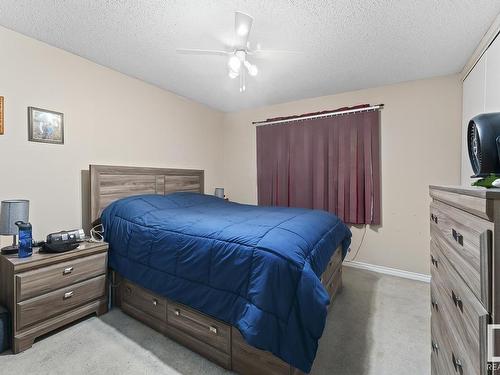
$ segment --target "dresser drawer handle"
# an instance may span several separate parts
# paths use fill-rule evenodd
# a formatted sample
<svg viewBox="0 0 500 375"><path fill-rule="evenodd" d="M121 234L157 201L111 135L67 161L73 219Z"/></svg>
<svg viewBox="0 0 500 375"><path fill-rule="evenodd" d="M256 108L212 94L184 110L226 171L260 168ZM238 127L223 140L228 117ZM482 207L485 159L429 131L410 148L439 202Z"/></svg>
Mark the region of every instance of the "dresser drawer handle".
<svg viewBox="0 0 500 375"><path fill-rule="evenodd" d="M63 297L64 300L65 298L65 300L70 298L74 295L74 291L69 291L71 292L66 292Z"/></svg>
<svg viewBox="0 0 500 375"><path fill-rule="evenodd" d="M175 309L174 312L174 313L176 316L180 316L181 313L179 309Z"/></svg>
<svg viewBox="0 0 500 375"><path fill-rule="evenodd" d="M437 301L436 303L433 299L431 302L431 304L432 308L436 310L436 311L438 310L438 306Z"/></svg>
<svg viewBox="0 0 500 375"><path fill-rule="evenodd" d="M437 224L438 224L438 219L437 215L431 214L431 221L432 221Z"/></svg>
<svg viewBox="0 0 500 375"><path fill-rule="evenodd" d="M438 265L438 260L436 258L435 259L433 255L429 256L431 257L431 262L437 269Z"/></svg>
<svg viewBox="0 0 500 375"><path fill-rule="evenodd" d="M158 304L158 300L154 298L153 298L152 302L154 306L157 306Z"/></svg>
<svg viewBox="0 0 500 375"><path fill-rule="evenodd" d="M439 349L438 343L437 345L434 341L431 341L431 343L432 351L437 353Z"/></svg>
<svg viewBox="0 0 500 375"><path fill-rule="evenodd" d="M463 236L458 232L454 229L452 229L452 236L456 242L463 246Z"/></svg>
<svg viewBox="0 0 500 375"><path fill-rule="evenodd" d="M133 294L132 293L132 289L131 288L127 286L125 289L125 293L129 295Z"/></svg>
<svg viewBox="0 0 500 375"><path fill-rule="evenodd" d="M463 366L461 360L457 358L456 358L454 353L452 353L452 362L454 366L456 372L457 372L462 369Z"/></svg>
<svg viewBox="0 0 500 375"><path fill-rule="evenodd" d="M209 329L210 333L217 334L218 330L217 327L213 326L209 326Z"/></svg>
<svg viewBox="0 0 500 375"><path fill-rule="evenodd" d="M463 313L463 303L461 298L453 291L452 292L452 299L456 307L459 308Z"/></svg>
<svg viewBox="0 0 500 375"><path fill-rule="evenodd" d="M67 267L69 268L65 268L63 271L63 275L66 275L71 274L74 269L73 267Z"/></svg>

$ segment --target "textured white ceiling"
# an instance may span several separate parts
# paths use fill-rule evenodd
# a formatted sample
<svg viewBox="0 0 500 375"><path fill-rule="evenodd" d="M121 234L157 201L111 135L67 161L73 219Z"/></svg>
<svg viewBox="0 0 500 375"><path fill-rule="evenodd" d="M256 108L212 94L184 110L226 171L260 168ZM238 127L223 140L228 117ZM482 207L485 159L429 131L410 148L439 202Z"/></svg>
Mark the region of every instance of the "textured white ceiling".
<svg viewBox="0 0 500 375"><path fill-rule="evenodd" d="M96 62L223 111L231 111L387 84L459 72L500 10L500 0L289 0L228 1L224 0L150 0L134 1L72 0L0 0L0 25L22 33L74 53ZM220 56L189 56L176 54L175 48L222 48L231 42L235 10L246 12L255 17L250 42L262 44L262 48L302 51L300 56L276 56L254 60L260 71L257 77L248 79L246 93L238 93L238 80L228 79L226 60Z"/></svg>

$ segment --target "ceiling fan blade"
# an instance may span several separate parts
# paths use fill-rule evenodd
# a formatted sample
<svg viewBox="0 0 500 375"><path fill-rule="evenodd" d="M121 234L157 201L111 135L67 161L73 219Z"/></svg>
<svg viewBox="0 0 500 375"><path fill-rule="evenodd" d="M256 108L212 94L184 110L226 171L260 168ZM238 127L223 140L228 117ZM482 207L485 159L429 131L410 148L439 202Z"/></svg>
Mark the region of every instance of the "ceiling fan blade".
<svg viewBox="0 0 500 375"><path fill-rule="evenodd" d="M299 51L287 50L282 50L262 49L256 49L258 50L249 51L248 54L256 57L268 55L276 55L280 54L285 55L299 55L303 53Z"/></svg>
<svg viewBox="0 0 500 375"><path fill-rule="evenodd" d="M176 52L181 54L200 55L215 55L226 56L230 53L229 52L221 50L214 50L194 49L176 49Z"/></svg>
<svg viewBox="0 0 500 375"><path fill-rule="evenodd" d="M246 49L249 36L253 22L253 18L249 15L242 12L236 11L235 14L235 36L234 45L235 49Z"/></svg>

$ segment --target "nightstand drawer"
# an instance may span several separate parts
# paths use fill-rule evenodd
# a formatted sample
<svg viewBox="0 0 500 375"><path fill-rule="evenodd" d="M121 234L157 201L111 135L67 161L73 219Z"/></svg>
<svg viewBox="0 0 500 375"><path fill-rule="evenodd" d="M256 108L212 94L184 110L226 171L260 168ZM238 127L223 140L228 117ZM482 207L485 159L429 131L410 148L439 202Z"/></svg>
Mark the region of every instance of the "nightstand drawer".
<svg viewBox="0 0 500 375"><path fill-rule="evenodd" d="M23 301L64 287L81 281L105 274L107 265L107 254L104 252L99 254L94 255L56 264L51 266L17 274L15 277L16 281L16 286L17 302Z"/></svg>
<svg viewBox="0 0 500 375"><path fill-rule="evenodd" d="M42 321L66 311L77 307L95 299L97 299L105 295L106 291L106 276L103 275L39 296L16 304L17 331L35 323Z"/></svg>

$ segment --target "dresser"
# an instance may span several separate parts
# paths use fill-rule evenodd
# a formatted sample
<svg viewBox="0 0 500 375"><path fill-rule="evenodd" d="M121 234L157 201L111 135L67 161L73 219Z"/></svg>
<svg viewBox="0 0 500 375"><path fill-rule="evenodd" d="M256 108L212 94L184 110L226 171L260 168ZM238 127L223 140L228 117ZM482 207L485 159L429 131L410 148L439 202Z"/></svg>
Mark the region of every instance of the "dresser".
<svg viewBox="0 0 500 375"><path fill-rule="evenodd" d="M84 242L76 249L68 252L56 254L44 254L35 249L32 256L27 258L18 258L17 255L0 256L0 304L6 306L11 315L12 351L16 353L26 350L32 346L36 338L92 313L99 315L107 312L107 285L106 281L108 244L102 243L90 243Z"/></svg>
<svg viewBox="0 0 500 375"><path fill-rule="evenodd" d="M430 206L430 223L431 303L431 358L432 374L444 375L449 374L491 374L492 365L488 363L488 348L495 356L499 356L488 343L488 324L500 322L500 277L496 276L500 270L500 241L500 189L492 189L440 186L430 186L430 195L432 199ZM499 330L496 335L492 335L492 343L500 334Z"/></svg>

